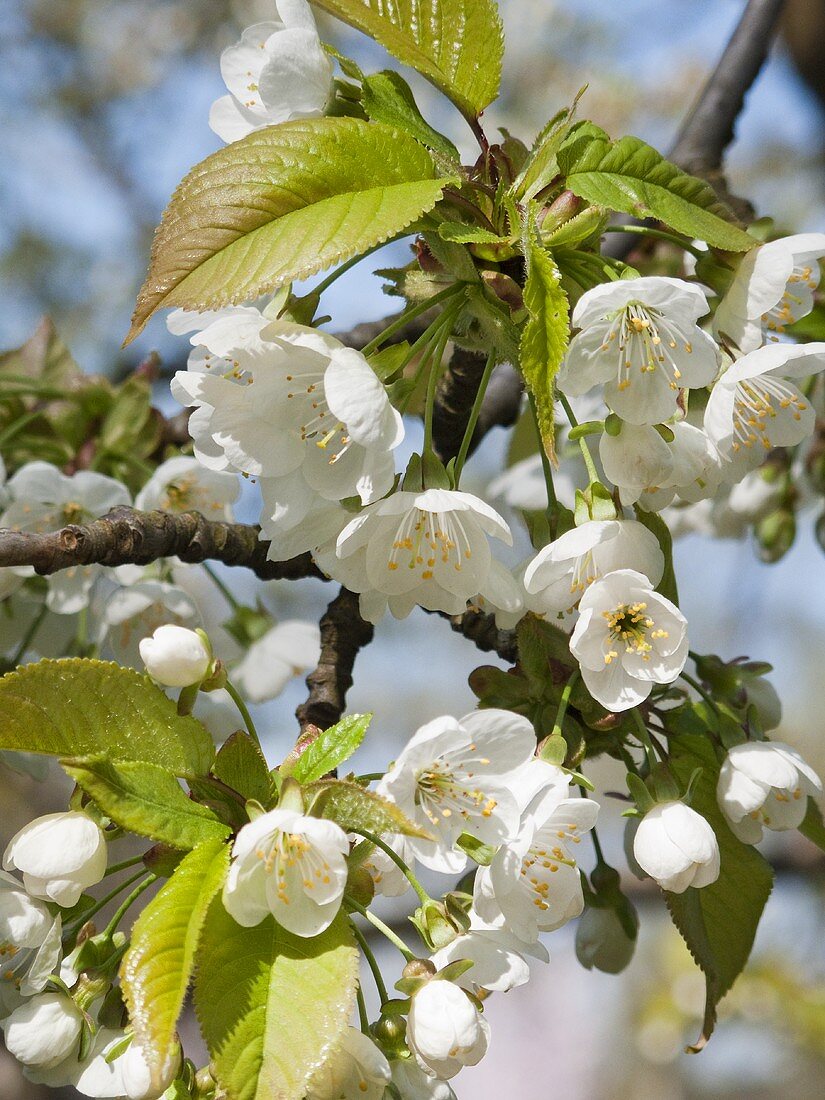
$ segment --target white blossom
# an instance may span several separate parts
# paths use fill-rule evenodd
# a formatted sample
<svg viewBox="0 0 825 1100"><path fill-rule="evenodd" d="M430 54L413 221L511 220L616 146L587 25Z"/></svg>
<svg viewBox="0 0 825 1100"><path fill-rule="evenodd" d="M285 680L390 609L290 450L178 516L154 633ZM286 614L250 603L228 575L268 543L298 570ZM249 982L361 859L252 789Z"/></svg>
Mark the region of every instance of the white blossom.
<svg viewBox="0 0 825 1100"><path fill-rule="evenodd" d="M241 691L247 700L256 703L271 699L279 695L290 679L316 666L320 655L320 632L316 623L300 620L286 620L277 624L250 645L246 653L232 671L233 682Z"/></svg>
<svg viewBox="0 0 825 1100"><path fill-rule="evenodd" d="M448 1082L434 1077L422 1070L413 1057L398 1058L391 1062L392 1080L404 1100L456 1100L454 1092Z"/></svg>
<svg viewBox="0 0 825 1100"><path fill-rule="evenodd" d="M388 897L399 897L410 889L411 885L407 876L394 860L377 845L373 849L361 865L371 876L376 893ZM414 869L415 861L415 853L410 843L410 839L402 834L385 834L381 838L402 860L408 868Z"/></svg>
<svg viewBox="0 0 825 1100"><path fill-rule="evenodd" d="M782 334L786 327L810 313L814 303L813 293L820 281L819 259L825 255L825 234L808 233L790 236L756 246L743 256L730 286L716 310L713 327L715 333L730 340L743 353L754 351L763 343L767 334Z"/></svg>
<svg viewBox="0 0 825 1100"><path fill-rule="evenodd" d="M677 412L679 389L705 387L717 375L719 351L715 343L696 323L709 309L705 294L698 286L676 279L655 276L604 283L583 294L572 313L572 326L580 330L571 342L557 380L560 390L569 395L579 395L602 383L607 405L630 424L655 424L667 420Z"/></svg>
<svg viewBox="0 0 825 1100"><path fill-rule="evenodd" d="M407 1027L407 1044L423 1071L443 1080L450 1080L464 1067L475 1065L485 1056L489 1042L489 1025L464 991L453 983L436 978L427 982L412 995Z"/></svg>
<svg viewBox="0 0 825 1100"><path fill-rule="evenodd" d="M362 614L371 621L376 622L388 604L395 617L404 617L417 605L454 614L464 611L467 603L489 587L492 557L488 537L496 537L511 546L513 536L503 519L482 500L465 492L430 488L421 492L401 491L364 509L343 529L337 541L337 554L347 568L347 560L351 558L347 586L362 594Z"/></svg>
<svg viewBox="0 0 825 1100"><path fill-rule="evenodd" d="M333 822L303 815L291 810L279 808L262 815L242 828L234 843L229 875L223 891L223 903L230 915L244 927L257 926L270 912L285 929L297 935L311 938L329 927L340 907L347 878L346 856L349 851L349 843L345 833Z"/></svg>
<svg viewBox="0 0 825 1100"><path fill-rule="evenodd" d="M646 486L639 499L640 506L647 510L659 510L672 502L676 496L684 502L695 503L717 494L722 476L722 468L718 453L704 430L685 421L678 421L669 425L673 438L667 442L672 461L672 470L669 477L659 483Z"/></svg>
<svg viewBox="0 0 825 1100"><path fill-rule="evenodd" d="M210 650L200 633L187 628L172 624L164 624L156 629L150 637L143 638L139 644L140 655L150 676L159 683L168 687L181 688L200 683L207 675L213 660Z"/></svg>
<svg viewBox="0 0 825 1100"><path fill-rule="evenodd" d="M519 832L515 840L500 847L489 867L481 867L476 875L473 908L484 921L505 928L526 943L536 943L540 932L553 931L581 913L584 904L580 875L576 862L576 849L583 835L595 825L599 806L591 799L561 797L566 787L554 784L540 790L523 815Z"/></svg>
<svg viewBox="0 0 825 1100"><path fill-rule="evenodd" d="M382 1100L391 1077L390 1065L378 1046L358 1029L350 1026L346 1028L340 1043L310 1079L306 1100Z"/></svg>
<svg viewBox="0 0 825 1100"><path fill-rule="evenodd" d="M654 585L660 581L664 571L664 557L655 537L646 527L634 520L606 520L588 522L563 534L539 552L525 570L524 585L531 598L531 609L549 614L559 614L575 607L590 585L604 575L618 569L633 569L646 575Z"/></svg>
<svg viewBox="0 0 825 1100"><path fill-rule="evenodd" d="M496 992L506 992L529 981L530 971L525 955L531 955L545 962L549 961L549 955L543 945L537 942L527 944L505 927L489 925L471 912L472 922L469 930L459 935L450 943L436 952L431 959L438 970L457 960L465 959L473 962L473 966L454 981L459 985L473 992L484 989Z"/></svg>
<svg viewBox="0 0 825 1100"><path fill-rule="evenodd" d="M180 513L193 511L201 513L206 519L233 521L232 505L239 495L240 487L238 477L233 473L207 468L195 458L186 456L176 456L159 465L135 498L135 507L144 510L161 510L173 513Z"/></svg>
<svg viewBox="0 0 825 1100"><path fill-rule="evenodd" d="M22 998L41 992L58 962L61 948L61 916L53 917L43 902L30 896L18 880L0 870L0 1020L17 1007Z"/></svg>
<svg viewBox="0 0 825 1100"><path fill-rule="evenodd" d="M469 603L469 607L482 613L493 615L497 627L502 630L512 630L524 616L526 609L522 579L496 559L492 557L485 587Z"/></svg>
<svg viewBox="0 0 825 1100"><path fill-rule="evenodd" d="M570 639L570 648L580 665L582 678L591 695L607 709L615 712L630 709L648 697L654 683L671 684L682 672L688 653L687 623L680 611L670 600L655 591L648 578L633 570L623 569L608 574L589 588L582 598L579 607L580 615Z"/></svg>
<svg viewBox="0 0 825 1100"><path fill-rule="evenodd" d="M795 446L813 432L815 413L810 403L791 379L809 376L825 369L825 341L799 345L773 344L759 348L734 362L714 386L706 408L704 422L705 431L724 460L733 463L734 476L741 476L745 469L760 464L770 448Z"/></svg>
<svg viewBox="0 0 825 1100"><path fill-rule="evenodd" d="M165 1063L157 1085L153 1083L150 1069L141 1047L134 1038L122 1053L112 1057L115 1051L123 1045L124 1033L101 1028L96 1037L91 1051L72 1076L72 1084L81 1095L102 1100L159 1100L177 1077L180 1061L180 1054Z"/></svg>
<svg viewBox="0 0 825 1100"><path fill-rule="evenodd" d="M648 425L636 426L623 423L620 432L617 436L604 431L599 442L599 454L604 472L609 481L621 490L622 504L634 504L647 489L657 489L670 481L674 471L674 461L668 444L655 427Z"/></svg>
<svg viewBox="0 0 825 1100"><path fill-rule="evenodd" d="M515 834L519 819L519 807L508 785L511 778L531 758L536 746L534 729L527 719L510 711L491 708L476 711L458 720L448 716L435 719L418 729L377 787L378 793L396 803L407 816L433 837L433 841L410 836L408 844L420 862L434 870L460 871L466 863L465 855L452 849L461 832L468 832L485 843L496 844Z"/></svg>
<svg viewBox="0 0 825 1100"><path fill-rule="evenodd" d="M103 600L100 608L98 642L106 642L118 663L138 668L143 667L139 644L163 625L175 625L181 628L199 623L198 609L193 599L177 585L153 579L148 579L117 587Z"/></svg>
<svg viewBox="0 0 825 1100"><path fill-rule="evenodd" d="M223 51L221 58L221 74L230 94L214 101L209 116L210 127L224 141L233 142L260 128L292 120L322 116L332 93L332 62L320 42L310 6L305 0L275 0L278 19L257 24L246 29L239 42Z"/></svg>
<svg viewBox="0 0 825 1100"><path fill-rule="evenodd" d="M202 350L190 359L188 370L176 372L171 391L182 404L195 406L189 425L198 459L212 469L232 468L260 479L268 533L296 533L319 497L332 503L357 495L364 504L377 500L392 487L395 473L393 451L405 434L401 418L389 401L384 387L362 354L317 330L284 322L270 323L256 310L225 311L192 338Z"/></svg>
<svg viewBox="0 0 825 1100"><path fill-rule="evenodd" d="M55 531L68 524L84 524L104 514L114 507L130 503L129 491L122 483L101 474L86 470L67 476L50 463L35 461L20 468L9 481L7 487L13 501L0 516L0 526L23 532L40 532ZM77 565L59 571L48 578L47 607L57 614L74 614L87 606L92 585L104 570L100 565ZM34 575L32 567L21 566L2 571L8 579L13 575L20 577Z"/></svg>
<svg viewBox="0 0 825 1100"><path fill-rule="evenodd" d="M808 796L822 793L822 783L817 774L791 746L781 742L745 742L731 748L722 765L717 785L717 800L733 832L745 843L756 844L763 838L763 827L777 831L799 828L808 808Z"/></svg>
<svg viewBox="0 0 825 1100"><path fill-rule="evenodd" d="M17 870L22 871L25 888L33 897L54 902L64 907L71 907L78 901L82 892L102 879L107 867L107 845L102 831L96 823L80 812L72 811L45 815L35 819L18 831L8 844L3 857L3 866L6 871Z"/></svg>
<svg viewBox="0 0 825 1100"><path fill-rule="evenodd" d="M3 1023L6 1046L10 1053L30 1071L49 1070L58 1066L78 1049L82 1025L82 1015L71 999L61 993L42 993L32 998L16 1009Z"/></svg>
<svg viewBox="0 0 825 1100"><path fill-rule="evenodd" d="M633 842L633 855L640 868L657 882L662 889L675 893L683 893L689 886L699 888L712 884L718 878L720 869L720 853L715 833L705 818L679 800L658 803L640 820Z"/></svg>

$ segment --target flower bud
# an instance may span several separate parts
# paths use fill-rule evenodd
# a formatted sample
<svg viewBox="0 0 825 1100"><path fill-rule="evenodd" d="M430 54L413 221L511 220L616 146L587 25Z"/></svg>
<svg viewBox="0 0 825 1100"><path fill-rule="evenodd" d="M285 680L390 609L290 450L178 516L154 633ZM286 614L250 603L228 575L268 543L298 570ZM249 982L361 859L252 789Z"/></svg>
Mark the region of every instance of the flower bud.
<svg viewBox="0 0 825 1100"><path fill-rule="evenodd" d="M680 801L674 800L658 804L646 814L639 824L633 843L633 852L638 865L665 890L675 893L683 893L689 885L698 888L712 884L718 878L720 867L720 853L715 833L707 820Z"/></svg>
<svg viewBox="0 0 825 1100"><path fill-rule="evenodd" d="M201 633L172 624L166 624L157 628L152 636L142 639L139 644L140 654L150 676L159 683L167 687L182 688L198 684L206 677L212 662L212 655Z"/></svg>
<svg viewBox="0 0 825 1100"><path fill-rule="evenodd" d="M755 529L755 533L759 548L759 555L762 560L769 563L777 562L786 554L793 544L796 534L796 521L793 511L788 508L780 508L759 521Z"/></svg>
<svg viewBox="0 0 825 1100"><path fill-rule="evenodd" d="M10 1014L3 1024L7 1049L19 1061L27 1067L42 1069L53 1068L69 1056L78 1044L82 1028L82 1015L69 997L59 993L47 993L33 997Z"/></svg>
<svg viewBox="0 0 825 1100"><path fill-rule="evenodd" d="M581 917L576 932L575 946L577 958L584 967L618 975L629 963L635 950L636 936L630 936L617 910L611 906L605 907L588 906ZM631 907L634 916L638 927L638 919Z"/></svg>
<svg viewBox="0 0 825 1100"><path fill-rule="evenodd" d="M451 982L436 979L425 984L413 994L407 1027L407 1044L422 1069L443 1080L451 1080L463 1067L476 1065L486 1053L489 1041L489 1026L467 993Z"/></svg>
<svg viewBox="0 0 825 1100"><path fill-rule="evenodd" d="M456 926L443 903L430 899L420 907L410 919L421 935L423 940L432 951L436 951L452 942L462 929Z"/></svg>
<svg viewBox="0 0 825 1100"><path fill-rule="evenodd" d="M99 882L105 874L107 862L107 850L105 838L99 826L83 813L71 811L46 815L36 819L25 826L9 842L3 858L3 868L8 871L16 869L22 872L25 887L33 897L56 902L65 908L75 905L85 889Z"/></svg>

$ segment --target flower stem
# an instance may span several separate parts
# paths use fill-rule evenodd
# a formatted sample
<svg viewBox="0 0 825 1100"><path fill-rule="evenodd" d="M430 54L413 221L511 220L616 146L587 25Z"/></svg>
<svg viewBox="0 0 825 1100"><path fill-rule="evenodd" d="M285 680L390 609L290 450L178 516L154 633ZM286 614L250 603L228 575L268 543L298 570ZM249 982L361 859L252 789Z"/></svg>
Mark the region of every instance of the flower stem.
<svg viewBox="0 0 825 1100"><path fill-rule="evenodd" d="M569 704L572 691L576 684L580 675L580 671L577 667L571 674L562 692L553 729L550 736L561 736L563 723Z"/></svg>
<svg viewBox="0 0 825 1100"><path fill-rule="evenodd" d="M366 959L374 980L382 1006L389 998L387 989L376 958L365 937L354 921L350 920L350 923L354 934Z"/></svg>
<svg viewBox="0 0 825 1100"><path fill-rule="evenodd" d="M683 670L679 676L702 697L714 711L718 713L718 707L716 702L712 697L702 686L697 680Z"/></svg>
<svg viewBox="0 0 825 1100"><path fill-rule="evenodd" d="M462 470L465 463L479 417L486 390L495 365L495 354L491 352L487 360L476 394L454 467L454 478L456 487L458 487Z"/></svg>
<svg viewBox="0 0 825 1100"><path fill-rule="evenodd" d="M585 438L581 436L578 440L588 474L591 483L596 483L600 481L592 456ZM563 407L571 427L578 427L578 422L566 396L557 390L559 400Z"/></svg>
<svg viewBox="0 0 825 1100"><path fill-rule="evenodd" d="M24 657L26 652L32 643L44 620L48 610L48 606L44 603L33 619L13 656L11 661L12 667L17 667Z"/></svg>
<svg viewBox="0 0 825 1100"><path fill-rule="evenodd" d="M362 990L359 984L356 990L360 1027L363 1034L368 1036L370 1035L369 1026L369 1020L364 999Z"/></svg>
<svg viewBox="0 0 825 1100"><path fill-rule="evenodd" d="M558 503L553 480L551 464L545 450L539 424L537 405L534 396L530 392L529 399L539 444L539 449L547 492L548 500L547 517L552 524L554 517L553 509Z"/></svg>
<svg viewBox="0 0 825 1100"><path fill-rule="evenodd" d="M104 936L109 937L114 934L120 922L130 907L144 891L156 881L158 876L154 874L149 874L144 880L137 885L123 901L114 914L104 931Z"/></svg>
<svg viewBox="0 0 825 1100"><path fill-rule="evenodd" d="M410 321L450 297L464 290L464 284L459 281L450 285L430 298L404 310L387 328L361 350L366 357L375 351L393 335L402 328Z"/></svg>
<svg viewBox="0 0 825 1100"><path fill-rule="evenodd" d="M254 722L244 701L240 694L231 682L227 679L225 685L225 689L232 699L239 711L247 728L248 733L260 748L261 744Z"/></svg>
<svg viewBox="0 0 825 1100"><path fill-rule="evenodd" d="M220 593L222 594L229 604L233 611L237 611L241 605L226 583L220 577L212 566L204 561L203 567Z"/></svg>
<svg viewBox="0 0 825 1100"><path fill-rule="evenodd" d="M654 748L648 731L643 718L638 708L634 708L631 712L637 727L640 741L645 751L649 768L653 770L657 762Z"/></svg>
<svg viewBox="0 0 825 1100"><path fill-rule="evenodd" d="M348 906L358 912L363 916L396 947L406 960L410 961L415 957L413 953L394 931L390 928L378 917L350 896L346 894L346 901Z"/></svg>
<svg viewBox="0 0 825 1100"><path fill-rule="evenodd" d="M389 845L376 835L362 828L352 829L379 848L391 859L402 872L408 880L423 904L431 900L428 894L408 865Z"/></svg>
<svg viewBox="0 0 825 1100"><path fill-rule="evenodd" d="M364 252L359 253L337 267L311 290L310 294L321 295L340 277L357 264L379 249L399 239L397 236L383 241Z"/></svg>
<svg viewBox="0 0 825 1100"><path fill-rule="evenodd" d="M440 376L444 353L450 334L450 326L445 326L440 332L430 366L424 414L424 439L422 449L422 455L432 452L432 425L437 382Z"/></svg>
<svg viewBox="0 0 825 1100"><path fill-rule="evenodd" d="M143 854L120 861L108 867L105 873L104 877L108 877L130 867L143 862L144 855Z"/></svg>
<svg viewBox="0 0 825 1100"><path fill-rule="evenodd" d="M604 232L611 233L633 233L643 236L666 241L672 243L681 249L694 255L697 259L702 257L703 252L686 239L675 234L656 229L651 227L626 224L605 227Z"/></svg>
<svg viewBox="0 0 825 1100"><path fill-rule="evenodd" d="M140 869L137 873L114 888L102 898L97 901L76 918L70 925L78 924L76 925L84 924L90 920L102 909L119 894L138 880L144 873L144 869ZM71 938L67 935L64 935L64 940Z"/></svg>
<svg viewBox="0 0 825 1100"><path fill-rule="evenodd" d="M439 315L411 347L404 361L403 368L423 349L420 361L417 367L410 387L406 395L397 407L400 414L404 415L411 399L417 390L422 376L431 360L441 332L444 326L451 326L453 321L462 306L459 302L446 308Z"/></svg>

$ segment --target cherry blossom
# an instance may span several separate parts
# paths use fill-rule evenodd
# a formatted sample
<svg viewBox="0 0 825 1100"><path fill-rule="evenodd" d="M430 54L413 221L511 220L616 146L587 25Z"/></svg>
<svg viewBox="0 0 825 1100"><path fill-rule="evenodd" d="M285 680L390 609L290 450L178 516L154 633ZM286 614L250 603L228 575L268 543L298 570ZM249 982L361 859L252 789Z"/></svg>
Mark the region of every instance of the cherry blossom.
<svg viewBox="0 0 825 1100"><path fill-rule="evenodd" d="M717 788L717 800L734 833L745 843L756 844L763 838L763 828L778 831L798 828L804 819L808 805L808 797L822 793L822 781L796 750L782 742L745 742L731 748L721 767Z"/></svg>
<svg viewBox="0 0 825 1100"><path fill-rule="evenodd" d="M715 883L720 871L720 853L715 833L706 819L681 801L673 800L657 804L642 819L634 836L633 851L635 859L643 871L658 882L662 889L675 893L683 893L689 886L700 888Z"/></svg>

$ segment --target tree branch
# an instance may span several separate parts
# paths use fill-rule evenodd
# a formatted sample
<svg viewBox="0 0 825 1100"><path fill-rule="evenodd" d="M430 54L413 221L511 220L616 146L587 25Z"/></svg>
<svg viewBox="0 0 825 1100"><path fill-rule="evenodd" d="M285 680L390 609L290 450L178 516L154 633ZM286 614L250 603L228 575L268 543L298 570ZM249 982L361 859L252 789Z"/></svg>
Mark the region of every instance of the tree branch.
<svg viewBox="0 0 825 1100"><path fill-rule="evenodd" d="M358 595L342 587L320 620L321 652L318 665L306 678L309 694L307 700L297 708L296 715L302 729L310 725L325 729L339 721L345 709L346 695L353 682L353 668L358 652L373 639L374 627L360 616Z"/></svg>
<svg viewBox="0 0 825 1100"><path fill-rule="evenodd" d="M326 579L307 553L283 562L267 560L269 542L260 540L257 526L206 520L196 512L173 514L160 511L144 512L120 506L103 517L85 525L69 525L55 532L37 533L0 529L0 566L32 566L39 575L48 575L70 567L94 564L113 566L128 564L145 565L161 558L176 556L188 564L214 560L230 566L245 566L263 580L313 578Z"/></svg>
<svg viewBox="0 0 825 1100"><path fill-rule="evenodd" d="M436 612L449 622L453 631L462 635L475 644L477 648L484 652L494 652L510 663L515 663L518 658L517 636L515 630L502 630L496 627L494 615L472 610L468 610L462 614L451 616L443 612Z"/></svg>

